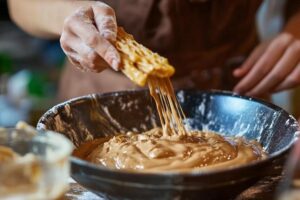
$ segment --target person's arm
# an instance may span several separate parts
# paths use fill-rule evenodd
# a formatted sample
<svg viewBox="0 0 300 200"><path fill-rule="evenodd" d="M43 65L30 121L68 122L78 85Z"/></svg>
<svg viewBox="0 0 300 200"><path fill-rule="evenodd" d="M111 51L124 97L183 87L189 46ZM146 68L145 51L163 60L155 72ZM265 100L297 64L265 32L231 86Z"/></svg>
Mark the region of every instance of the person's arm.
<svg viewBox="0 0 300 200"><path fill-rule="evenodd" d="M300 13L298 9L288 20L281 33L276 37L270 41L262 43L256 48L240 68L234 71L234 75L237 77L241 77L242 79L236 86L233 91L252 96L259 96L292 88L300 85Z"/></svg>
<svg viewBox="0 0 300 200"><path fill-rule="evenodd" d="M83 71L99 72L105 69L108 65L112 66L116 71L119 67L120 59L118 52L111 43L116 40L117 26L115 14L113 9L107 5L101 2L82 0L9 0L9 8L11 17L17 25L27 32L36 36L47 38L60 38L62 48L72 63Z"/></svg>
<svg viewBox="0 0 300 200"><path fill-rule="evenodd" d="M17 25L27 32L36 36L46 38L59 38L63 28L63 24L66 17L68 16L81 6L91 4L91 1L57 0L25 0L27 1L19 0L8 0L9 11L12 19Z"/></svg>

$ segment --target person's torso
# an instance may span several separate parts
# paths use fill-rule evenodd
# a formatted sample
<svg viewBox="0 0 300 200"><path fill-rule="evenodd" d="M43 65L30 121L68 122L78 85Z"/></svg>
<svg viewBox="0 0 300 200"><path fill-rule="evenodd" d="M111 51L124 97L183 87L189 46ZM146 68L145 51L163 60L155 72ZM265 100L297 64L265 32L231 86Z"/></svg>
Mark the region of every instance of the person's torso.
<svg viewBox="0 0 300 200"><path fill-rule="evenodd" d="M240 64L242 59L246 57L253 49L258 42L255 21L256 11L263 0L209 0L205 1L201 0L100 0L109 5L115 10L117 18L118 25L124 27L126 31L134 35L137 41L154 51L168 58L171 64L176 68L176 72L173 78L174 88L220 89L231 89L236 81L232 76L232 69ZM94 92L101 92L121 90L128 88L135 88L133 84L123 75L110 71L99 74L85 74L70 68L65 76L69 85L71 76L75 79L74 84L78 82L77 76L85 83L78 84L81 89L76 88L72 94L67 95L71 97Z"/></svg>
<svg viewBox="0 0 300 200"><path fill-rule="evenodd" d="M210 81L210 86L219 88L222 74L227 73L221 70L233 59L247 56L258 42L255 24L255 19L256 11L263 0L206 0L208 1L195 0L105 0L106 3L115 9L119 26L122 26L140 42L149 48L167 57L176 69L175 79L180 79L184 77L188 77L190 83L185 83L186 87L198 87L199 84Z"/></svg>

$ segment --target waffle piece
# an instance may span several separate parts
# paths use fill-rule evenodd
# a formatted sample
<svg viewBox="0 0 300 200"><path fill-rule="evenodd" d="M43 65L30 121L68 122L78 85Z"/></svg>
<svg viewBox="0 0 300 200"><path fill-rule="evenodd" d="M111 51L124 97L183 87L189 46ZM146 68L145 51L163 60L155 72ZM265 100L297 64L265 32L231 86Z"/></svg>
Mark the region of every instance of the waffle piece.
<svg viewBox="0 0 300 200"><path fill-rule="evenodd" d="M162 78L166 78L171 76L174 74L175 70L169 63L167 59L153 52L142 45L138 43L134 40L133 36L125 32L123 28L118 28L118 32L117 39L115 45L121 56L122 72L134 82L140 86L144 86L146 83L149 76L152 76Z"/></svg>

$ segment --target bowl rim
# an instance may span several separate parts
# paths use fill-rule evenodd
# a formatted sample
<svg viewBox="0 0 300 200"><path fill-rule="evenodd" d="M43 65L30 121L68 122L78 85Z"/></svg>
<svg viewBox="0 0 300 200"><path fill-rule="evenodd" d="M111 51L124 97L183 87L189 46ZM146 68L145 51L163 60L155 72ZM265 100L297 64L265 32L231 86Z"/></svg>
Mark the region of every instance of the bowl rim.
<svg viewBox="0 0 300 200"><path fill-rule="evenodd" d="M112 173L116 175L128 175L137 177L142 176L160 177L161 178L179 176L191 177L200 176L208 176L221 174L226 173L231 173L238 170L245 170L259 165L263 165L274 160L280 156L288 152L291 148L300 135L300 127L298 121L290 114L285 110L278 106L258 98L241 95L230 91L220 90L208 90L186 89L180 89L175 91L177 96L179 92L185 92L197 94L204 94L218 96L222 96L235 97L246 100L251 101L262 104L276 111L281 112L289 116L292 121L292 124L296 126L297 131L295 131L293 140L287 145L280 150L270 155L266 158L262 160L254 161L250 163L231 167L224 169L218 169L205 171L197 170L186 172L179 172L175 171L165 172L145 172L129 171L113 169L106 168L89 162L74 156L70 156L71 163L79 164L84 165L95 170L101 170L106 173ZM56 115L59 108L63 107L68 104L76 103L85 99L89 99L92 97L100 98L112 96L118 96L134 94L141 93L149 93L149 89L134 89L130 90L118 91L113 92L101 93L94 93L82 96L76 97L58 104L54 106L44 113L39 120L37 124L37 130L45 130L45 127L43 123L46 117L52 117Z"/></svg>

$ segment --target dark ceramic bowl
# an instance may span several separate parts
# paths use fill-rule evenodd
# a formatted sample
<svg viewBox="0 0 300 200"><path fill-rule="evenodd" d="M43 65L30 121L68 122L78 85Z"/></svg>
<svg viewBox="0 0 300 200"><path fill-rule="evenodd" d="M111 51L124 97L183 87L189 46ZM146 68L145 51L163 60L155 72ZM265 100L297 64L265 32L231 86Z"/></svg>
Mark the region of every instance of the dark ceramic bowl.
<svg viewBox="0 0 300 200"><path fill-rule="evenodd" d="M285 111L274 105L259 100L241 96L232 93L216 91L212 92L188 91L178 91L177 96L187 117L187 123L191 128L201 130L210 130L222 133L229 136L243 136L249 139L256 139L262 144L269 157L264 160L233 168L203 173L199 172L187 173L159 173L155 174L135 173L113 170L97 166L72 156L72 177L79 183L100 196L110 199L224 199L233 197L255 181L268 174L272 170L275 161L280 159L290 148L296 139L299 128L297 121ZM82 143L89 140L131 130L146 131L159 123L154 103L147 91L126 91L97 95L90 95L77 98L55 106L43 115L38 124L38 129L49 129L66 135L77 147Z"/></svg>

